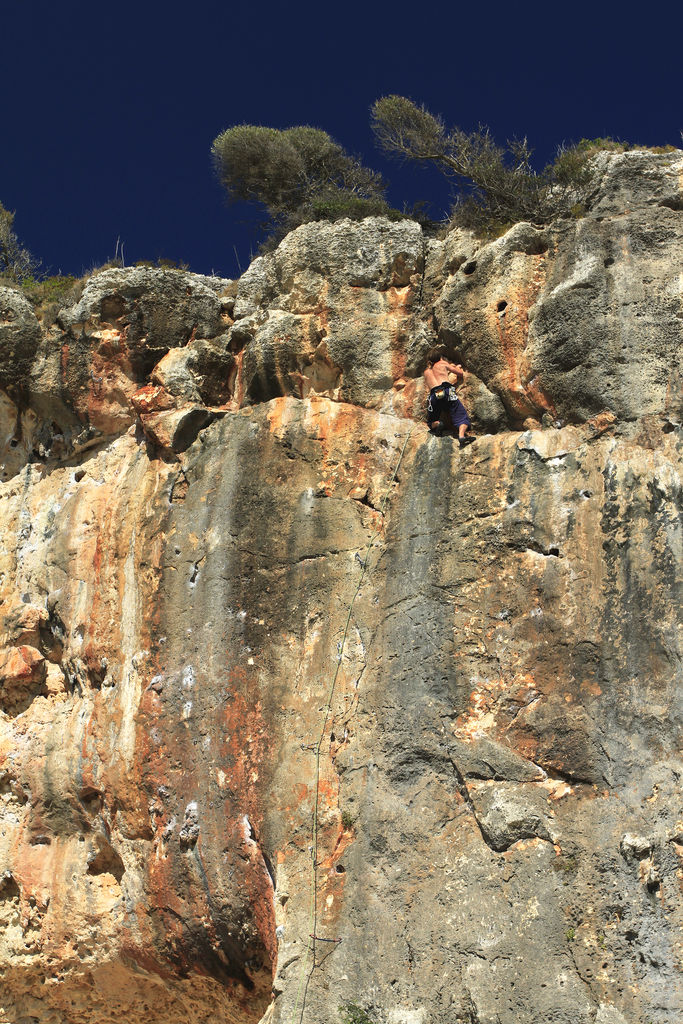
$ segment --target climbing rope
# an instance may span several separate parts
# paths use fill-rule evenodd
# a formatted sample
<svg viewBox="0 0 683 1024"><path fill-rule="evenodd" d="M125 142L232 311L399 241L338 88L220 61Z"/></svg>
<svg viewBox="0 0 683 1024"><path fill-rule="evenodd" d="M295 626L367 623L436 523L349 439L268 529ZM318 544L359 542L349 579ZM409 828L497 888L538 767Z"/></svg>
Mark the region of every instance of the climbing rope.
<svg viewBox="0 0 683 1024"><path fill-rule="evenodd" d="M303 747L314 752L315 758L315 796L313 809L311 859L311 890L309 924L309 941L303 961L294 1007L291 1018L291 1024L295 1024L303 985L306 978L306 968L310 953L312 960L306 983L306 989L314 970L318 966L316 958L316 942L339 943L341 939L325 939L317 935L318 909L318 872L320 773L321 749L331 709L337 681L342 663L355 603L369 570L369 558L380 531L389 497L403 459L408 442L413 430L412 426L406 436L379 510L380 515L377 526L371 535L361 565L360 577L350 602L342 636L337 646L336 664L323 712L323 720L319 738L315 744ZM305 1008L305 1001L302 1005L298 1024L302 1021Z"/></svg>

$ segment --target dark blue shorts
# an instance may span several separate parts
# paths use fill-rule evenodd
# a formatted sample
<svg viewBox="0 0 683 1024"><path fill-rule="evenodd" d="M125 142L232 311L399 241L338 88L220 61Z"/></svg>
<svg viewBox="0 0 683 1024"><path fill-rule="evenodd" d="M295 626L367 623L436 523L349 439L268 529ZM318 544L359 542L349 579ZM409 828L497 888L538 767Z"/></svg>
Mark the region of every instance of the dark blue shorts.
<svg viewBox="0 0 683 1024"><path fill-rule="evenodd" d="M464 424L468 427L472 425L464 406L457 396L455 389L452 385L445 383L431 389L428 401L428 425L430 426L437 421L441 420L444 413L453 427L457 428Z"/></svg>

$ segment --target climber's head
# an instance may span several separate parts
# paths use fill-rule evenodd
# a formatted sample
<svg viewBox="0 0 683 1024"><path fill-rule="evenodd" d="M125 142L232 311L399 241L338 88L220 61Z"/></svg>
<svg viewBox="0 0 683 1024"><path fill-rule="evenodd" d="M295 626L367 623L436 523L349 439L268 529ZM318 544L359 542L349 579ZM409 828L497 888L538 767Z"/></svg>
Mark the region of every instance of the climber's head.
<svg viewBox="0 0 683 1024"><path fill-rule="evenodd" d="M444 345L431 348L428 352L426 357L428 366L432 366L442 359L449 359L449 354L447 349Z"/></svg>

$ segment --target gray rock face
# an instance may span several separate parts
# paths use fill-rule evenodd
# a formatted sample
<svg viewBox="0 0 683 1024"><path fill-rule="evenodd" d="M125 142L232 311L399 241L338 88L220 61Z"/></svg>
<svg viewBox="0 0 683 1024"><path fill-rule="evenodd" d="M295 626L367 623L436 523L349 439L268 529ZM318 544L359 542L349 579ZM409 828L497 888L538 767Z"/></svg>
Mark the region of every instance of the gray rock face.
<svg viewBox="0 0 683 1024"><path fill-rule="evenodd" d="M11 354L26 333L31 366L0 403L7 443L0 496L0 1004L6 1021L63 1024L246 1022L339 1024L339 1005L354 1002L377 1024L677 1024L681 1016L680 951L683 826L681 819L681 428L674 304L681 232L676 187L682 155L629 154L608 158L590 215L542 230L525 223L483 247L464 231L426 242L415 223L351 222L301 227L234 284L138 270L102 275L37 343L30 314L14 297ZM421 374L425 350L440 337L458 348L468 372L461 392L478 422L479 440L466 450L426 434Z"/></svg>
<svg viewBox="0 0 683 1024"><path fill-rule="evenodd" d="M681 153L654 158L644 153L626 153L607 159L598 198L586 218L556 224L542 231L521 223L462 263L459 257L434 308L441 338L459 347L467 365L487 386L499 394L513 423L548 412L565 422L579 422L607 408L625 420L664 410L681 422L681 302L677 267L681 261L680 187Z"/></svg>
<svg viewBox="0 0 683 1024"><path fill-rule="evenodd" d="M41 340L40 326L31 306L19 289L0 286L0 388L4 390L13 390L25 387L27 378Z"/></svg>
<svg viewBox="0 0 683 1024"><path fill-rule="evenodd" d="M230 400L233 391L235 358L228 347L225 332L232 322L234 283L184 272L133 268L103 271L88 281L77 304L61 311L55 326L41 333L41 327L25 298L17 290L1 289L5 310L0 328L0 343L4 369L0 376L0 433L5 445L0 460L0 476L6 480L28 462L65 457L100 444L134 426L140 411L133 398L140 387L162 381L165 398L156 402L166 408L194 402L218 406Z"/></svg>
<svg viewBox="0 0 683 1024"><path fill-rule="evenodd" d="M245 357L245 394L249 400L260 401L285 394L303 397L312 391L358 404L376 405L398 380L414 379L421 371L420 359L433 336L425 315L422 291L426 248L419 225L409 220L392 224L381 218L369 218L361 223L307 224L292 232L272 254L257 259L241 279L234 310L237 323L232 332L243 333L247 317L251 339Z"/></svg>
<svg viewBox="0 0 683 1024"><path fill-rule="evenodd" d="M214 337L223 331L229 318L227 303L220 300L228 282L195 274L147 268L132 268L128 270L113 269L102 272L90 279L78 304L60 314L60 322L72 339L97 337L100 330L107 327L124 329L126 355L136 379L143 381L155 365L169 349L185 347L195 336L201 338Z"/></svg>

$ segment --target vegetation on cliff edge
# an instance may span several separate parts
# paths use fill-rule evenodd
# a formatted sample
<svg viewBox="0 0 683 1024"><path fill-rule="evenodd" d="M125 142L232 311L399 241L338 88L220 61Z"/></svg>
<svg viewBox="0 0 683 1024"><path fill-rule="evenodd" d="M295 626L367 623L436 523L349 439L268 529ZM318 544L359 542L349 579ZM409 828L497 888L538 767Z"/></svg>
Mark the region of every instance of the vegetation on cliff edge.
<svg viewBox="0 0 683 1024"><path fill-rule="evenodd" d="M15 214L6 209L0 202L0 276L12 281L18 282L35 275L40 264L20 242L13 228Z"/></svg>
<svg viewBox="0 0 683 1024"><path fill-rule="evenodd" d="M216 138L212 147L214 165L231 201L255 202L264 208L266 217L264 225L270 233L270 243L278 241L289 231L303 223L319 220L356 219L376 215L400 217L398 212L391 209L385 199L386 186L380 174L364 166L358 158L350 155L324 131L308 126L298 126L283 130L260 126L241 124L227 129Z"/></svg>
<svg viewBox="0 0 683 1024"><path fill-rule="evenodd" d="M371 108L372 128L379 147L390 156L420 164L432 164L442 171L454 188L454 203L449 224L469 228L486 237L521 221L546 223L559 216L581 216L588 207L595 180L593 159L600 151L623 152L636 147L610 138L583 139L577 144L560 146L554 161L537 172L531 163L533 152L526 138L509 140L504 147L497 144L486 126L468 132L457 126L447 127L443 119L405 97L390 95L377 100ZM656 152L673 152L676 147L657 147Z"/></svg>
<svg viewBox="0 0 683 1024"><path fill-rule="evenodd" d="M559 216L580 217L588 210L596 180L594 157L601 151L622 152L636 147L610 138L583 139L577 144L560 146L554 160L538 172L532 164L533 152L526 138L509 140L504 147L498 144L484 125L469 132L457 126L447 127L443 119L405 97L390 94L377 100L371 108L371 125L379 148L387 155L419 164L434 164L446 177L451 185L453 205L446 227L459 226L469 228L484 238L494 237L521 220L544 224ZM386 184L381 175L350 155L324 131L305 125L283 130L241 123L225 130L214 141L212 151L214 166L230 200L257 203L264 211L263 229L269 233L263 248L271 248L289 231L305 222L382 215L394 219L409 217L434 230L439 227L422 212L423 202L404 214L390 207L385 199ZM655 152L674 152L675 146L655 147Z"/></svg>

